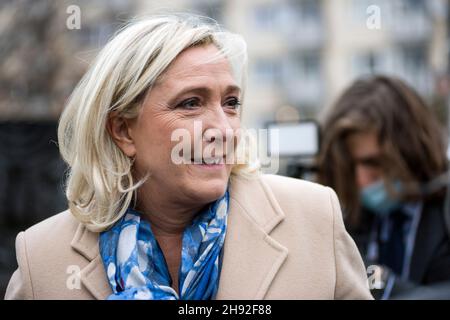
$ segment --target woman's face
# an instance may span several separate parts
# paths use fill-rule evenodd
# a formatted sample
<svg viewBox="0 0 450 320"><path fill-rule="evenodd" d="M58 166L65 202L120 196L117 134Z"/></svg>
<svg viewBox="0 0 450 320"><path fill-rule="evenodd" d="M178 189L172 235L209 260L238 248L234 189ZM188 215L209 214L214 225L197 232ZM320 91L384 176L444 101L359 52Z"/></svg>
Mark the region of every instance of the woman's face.
<svg viewBox="0 0 450 320"><path fill-rule="evenodd" d="M141 177L150 172L150 177L140 190L140 194L144 193L151 194L152 197L164 195L176 201L191 201L195 203L208 203L217 199L223 195L233 166L224 162L225 153L219 146L209 155L201 157L206 148L212 151L211 144L216 143L222 139L225 145L237 137L229 134L240 128L240 90L233 77L228 60L222 57L217 58L218 50L214 45L204 45L190 48L182 52L173 62L148 93L144 101L138 117L129 123L129 133L134 146L135 169ZM191 153L180 151L175 154L201 163L177 164L173 154L174 146L180 146L181 138L171 142L171 136L177 129L182 131L185 144L190 145ZM211 163L211 156L221 162L217 164L203 164L202 160ZM209 129L215 130L213 137L204 133ZM194 133L194 121L196 130Z"/></svg>

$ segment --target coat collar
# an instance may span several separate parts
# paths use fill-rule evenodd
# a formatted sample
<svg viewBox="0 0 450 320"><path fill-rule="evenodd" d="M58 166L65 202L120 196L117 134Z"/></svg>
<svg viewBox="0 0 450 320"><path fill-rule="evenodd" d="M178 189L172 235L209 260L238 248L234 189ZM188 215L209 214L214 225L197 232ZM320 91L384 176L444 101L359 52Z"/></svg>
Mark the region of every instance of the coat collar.
<svg viewBox="0 0 450 320"><path fill-rule="evenodd" d="M252 178L232 177L230 189L230 206L227 231L224 247L224 254L217 299L263 299L268 291L273 280L277 274L288 254L288 250L269 235L274 228L285 218L284 214L270 189L261 178Z"/></svg>
<svg viewBox="0 0 450 320"><path fill-rule="evenodd" d="M86 258L89 262L80 272L81 281L87 290L98 300L104 300L112 293L99 251L98 242L98 233L90 232L84 225L80 223L77 229L74 237L71 243L71 247L80 254Z"/></svg>
<svg viewBox="0 0 450 320"><path fill-rule="evenodd" d="M274 228L283 220L285 216L269 187L264 182L261 177L253 178L232 177L230 185L230 205L227 232L224 247L224 254L217 299L263 299L276 275L287 257L288 250L269 235ZM84 225L80 224L71 243L72 248L87 259L90 263L81 270L81 280L87 290L97 299L105 299L112 293L98 248L98 233L91 232Z"/></svg>

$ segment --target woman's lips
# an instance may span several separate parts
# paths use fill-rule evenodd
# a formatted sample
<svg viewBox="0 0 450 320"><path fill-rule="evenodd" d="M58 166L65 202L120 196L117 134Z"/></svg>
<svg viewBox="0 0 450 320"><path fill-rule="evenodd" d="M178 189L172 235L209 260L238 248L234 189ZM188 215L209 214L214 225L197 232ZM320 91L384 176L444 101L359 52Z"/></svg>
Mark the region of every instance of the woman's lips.
<svg viewBox="0 0 450 320"><path fill-rule="evenodd" d="M217 164L205 164L201 163L203 164L195 164L193 165L204 169L213 169L211 170L221 169L225 167L225 164L221 163Z"/></svg>
<svg viewBox="0 0 450 320"><path fill-rule="evenodd" d="M199 159L191 159L191 164L197 164L202 165L200 164L207 165L215 165L227 163L225 161L225 157L218 157L216 158L211 158L203 159L205 158Z"/></svg>
<svg viewBox="0 0 450 320"><path fill-rule="evenodd" d="M194 166L200 167L206 169L220 169L224 167L225 167L225 158L223 157L221 158L216 158L206 159L202 159L202 161L200 164L199 161L194 161L194 159L191 160L191 164L196 165Z"/></svg>

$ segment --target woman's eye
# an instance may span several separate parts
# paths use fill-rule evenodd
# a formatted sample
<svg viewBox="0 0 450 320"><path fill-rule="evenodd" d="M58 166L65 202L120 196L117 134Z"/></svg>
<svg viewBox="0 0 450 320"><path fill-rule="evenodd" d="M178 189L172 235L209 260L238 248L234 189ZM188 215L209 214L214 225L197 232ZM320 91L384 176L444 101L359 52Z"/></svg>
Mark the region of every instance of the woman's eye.
<svg viewBox="0 0 450 320"><path fill-rule="evenodd" d="M238 98L234 97L229 99L225 102L225 106L231 109L240 109L238 108L242 105L241 104Z"/></svg>
<svg viewBox="0 0 450 320"><path fill-rule="evenodd" d="M177 108L194 109L200 107L200 103L199 99L195 98L192 98L185 100L178 104L177 107Z"/></svg>

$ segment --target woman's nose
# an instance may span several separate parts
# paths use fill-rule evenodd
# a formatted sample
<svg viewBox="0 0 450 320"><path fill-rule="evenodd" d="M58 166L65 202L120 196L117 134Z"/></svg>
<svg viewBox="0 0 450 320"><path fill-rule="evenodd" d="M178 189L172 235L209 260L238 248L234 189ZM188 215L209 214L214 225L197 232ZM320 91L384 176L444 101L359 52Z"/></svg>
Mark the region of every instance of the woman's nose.
<svg viewBox="0 0 450 320"><path fill-rule="evenodd" d="M234 135L232 126L230 122L229 116L224 112L222 108L219 110L215 110L207 115L204 120L204 140L207 142L213 142L219 138L224 140L228 139Z"/></svg>

